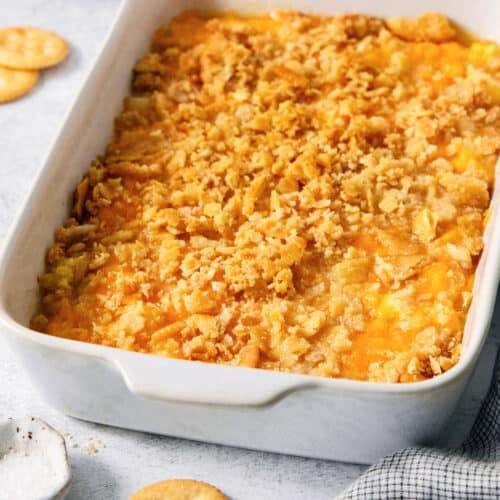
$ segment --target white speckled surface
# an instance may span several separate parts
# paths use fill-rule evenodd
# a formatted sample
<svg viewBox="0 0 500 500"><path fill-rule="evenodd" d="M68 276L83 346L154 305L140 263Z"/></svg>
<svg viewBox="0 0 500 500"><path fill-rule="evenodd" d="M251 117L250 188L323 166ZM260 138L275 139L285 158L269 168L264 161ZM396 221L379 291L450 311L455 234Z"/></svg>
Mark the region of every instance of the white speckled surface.
<svg viewBox="0 0 500 500"><path fill-rule="evenodd" d="M221 447L115 429L78 421L57 413L45 404L31 386L25 374L0 337L0 421L9 416L35 415L43 418L53 426L65 432L73 471L73 486L68 498L72 500L105 499L123 499L144 485L157 480L182 477L206 480L216 485L234 500L269 499L331 499L365 469L361 466L283 456ZM61 66L43 73L39 83L31 94L15 102L0 106L0 239L4 235L49 147L61 122L98 50L119 4L119 0L2 0L0 4L0 25L35 25L56 31L71 42L71 57ZM468 425L488 384L491 364L500 340L500 328L495 327L491 334L472 384L462 403L450 432ZM497 306L497 319L500 312Z"/></svg>

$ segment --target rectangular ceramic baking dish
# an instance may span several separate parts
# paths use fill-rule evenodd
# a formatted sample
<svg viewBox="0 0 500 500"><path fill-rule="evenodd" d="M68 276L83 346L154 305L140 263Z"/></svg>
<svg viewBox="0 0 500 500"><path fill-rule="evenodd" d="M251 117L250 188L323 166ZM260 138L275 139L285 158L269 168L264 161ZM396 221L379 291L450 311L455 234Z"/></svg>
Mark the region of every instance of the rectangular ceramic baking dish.
<svg viewBox="0 0 500 500"><path fill-rule="evenodd" d="M53 337L34 332L26 327L38 301L36 277L42 270L45 253L52 243L54 231L69 214L72 192L93 158L102 151L110 137L114 119L128 90L133 63L147 50L152 30L186 8L229 9L244 13L254 13L279 8L290 8L327 14L360 12L387 17L397 15L414 16L426 10L438 10L484 38L499 38L500 3L496 0L458 2L441 0L408 2L357 0L316 1L313 8L308 0L197 1L163 0L125 0L102 49L47 158L42 167L26 202L5 243L0 266L0 322L2 332L30 374L34 384L52 406L69 415L111 425L217 443L305 456L368 463L394 450L411 445L435 443L445 429L471 374L489 329L500 272L500 214L498 188L492 204L492 215L485 234L485 248L478 268L473 300L466 327L463 354L458 364L442 376L419 383L394 385L314 377L167 359ZM455 444L466 436L455 436Z"/></svg>

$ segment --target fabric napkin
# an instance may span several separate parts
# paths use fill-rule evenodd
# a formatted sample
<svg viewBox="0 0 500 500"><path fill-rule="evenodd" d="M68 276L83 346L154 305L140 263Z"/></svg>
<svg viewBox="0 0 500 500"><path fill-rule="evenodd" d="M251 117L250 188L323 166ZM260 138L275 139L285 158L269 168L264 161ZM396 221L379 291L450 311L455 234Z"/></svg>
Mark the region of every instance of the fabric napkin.
<svg viewBox="0 0 500 500"><path fill-rule="evenodd" d="M386 457L371 467L355 482L336 499L339 500L385 500L400 499L425 500L436 499L471 500L500 499L500 355L497 355L492 384L468 438L462 446L455 450L442 450L427 448L408 448Z"/></svg>

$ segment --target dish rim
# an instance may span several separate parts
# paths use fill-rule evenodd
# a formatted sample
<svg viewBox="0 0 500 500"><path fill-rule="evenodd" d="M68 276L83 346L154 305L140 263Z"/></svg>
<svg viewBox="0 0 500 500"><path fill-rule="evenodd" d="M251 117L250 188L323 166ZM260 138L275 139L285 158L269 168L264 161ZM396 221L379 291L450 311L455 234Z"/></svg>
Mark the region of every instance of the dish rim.
<svg viewBox="0 0 500 500"><path fill-rule="evenodd" d="M11 335L25 342L37 344L50 349L97 358L116 365L123 351L133 356L138 360L153 357L162 360L165 366L181 364L186 366L194 364L214 373L235 368L256 374L266 373L266 377L284 381L289 379L289 389L292 391L311 386L355 393L411 395L435 391L451 384L471 372L480 354L489 332L489 325L493 314L500 273L500 186L497 185L490 204L491 216L483 235L490 234L482 255L487 251L490 255L483 262L483 282L474 296L474 300L467 315L467 323L470 321L472 306L477 305L473 315L477 320L471 329L469 337L458 362L445 373L423 381L399 383L365 381L342 378L330 378L314 375L300 374L255 368L248 368L163 357L95 344L52 336L32 330L15 320L7 310L5 302L6 272L17 243L19 233L25 225L25 221L36 194L43 181L43 177L50 171L52 160L64 140L64 134L78 108L90 106L83 99L86 90L98 76L99 72L98 64L110 46L118 25L126 21L128 8L134 3L124 0L118 8L112 23L57 131L23 201L20 205L0 247L0 326L6 330L5 337ZM496 168L495 179L500 179L500 158ZM287 392L281 388L280 393ZM299 379L302 383L297 385Z"/></svg>

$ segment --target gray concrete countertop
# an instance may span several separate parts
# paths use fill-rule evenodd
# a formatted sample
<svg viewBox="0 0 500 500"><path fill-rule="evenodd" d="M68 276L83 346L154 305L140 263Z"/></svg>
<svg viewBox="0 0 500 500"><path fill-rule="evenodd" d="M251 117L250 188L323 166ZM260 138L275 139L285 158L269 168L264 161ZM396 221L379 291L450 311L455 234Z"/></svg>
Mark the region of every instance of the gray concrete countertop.
<svg viewBox="0 0 500 500"><path fill-rule="evenodd" d="M211 445L117 429L84 422L64 416L45 404L31 386L26 374L0 336L0 421L9 416L33 415L44 419L65 434L73 472L73 486L68 498L72 500L106 499L124 499L141 487L154 481L170 478L195 478L213 483L234 500L271 499L331 499L364 470L363 466L284 456ZM0 240L4 237L14 215L18 210L62 121L98 51L119 5L119 0L5 0L0 2L0 26L25 25L39 26L57 32L71 43L71 55L64 64L43 73L34 91L20 100L0 106ZM473 381L460 407L450 432L455 432L463 426L469 426L488 384L493 358L499 343L500 329L495 327L489 339Z"/></svg>

